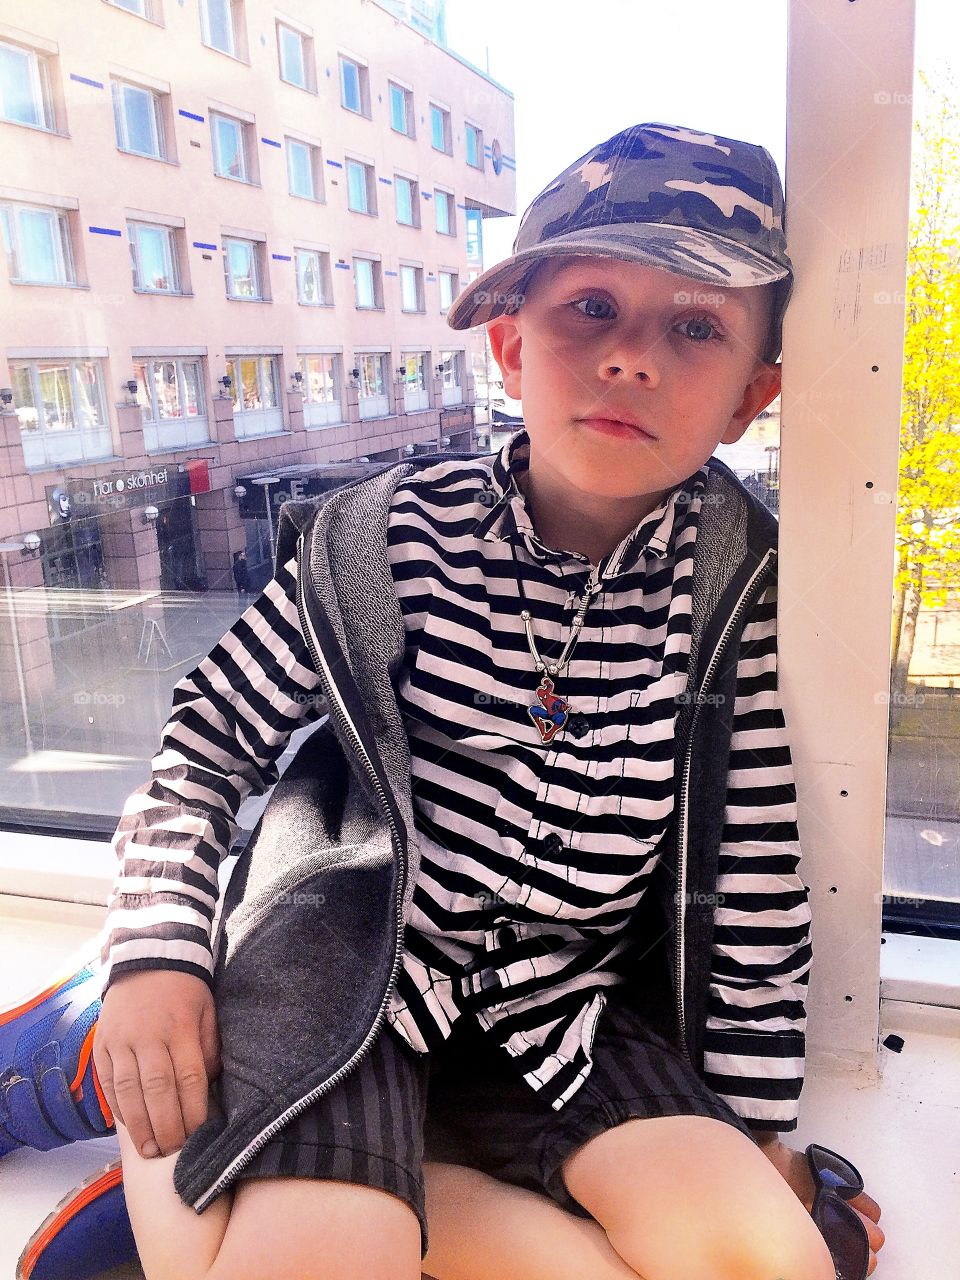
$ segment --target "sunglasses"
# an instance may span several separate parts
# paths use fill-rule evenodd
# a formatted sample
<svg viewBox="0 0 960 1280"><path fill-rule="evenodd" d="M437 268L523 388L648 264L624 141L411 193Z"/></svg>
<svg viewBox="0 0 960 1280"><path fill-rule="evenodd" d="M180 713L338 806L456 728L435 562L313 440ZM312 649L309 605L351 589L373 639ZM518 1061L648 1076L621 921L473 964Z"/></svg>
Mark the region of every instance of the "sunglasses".
<svg viewBox="0 0 960 1280"><path fill-rule="evenodd" d="M863 1179L857 1169L842 1156L818 1144L810 1144L806 1149L806 1156L816 1187L811 1216L826 1242L836 1269L837 1280L866 1280L870 1256L869 1239L865 1225L855 1210L846 1203L864 1191Z"/></svg>

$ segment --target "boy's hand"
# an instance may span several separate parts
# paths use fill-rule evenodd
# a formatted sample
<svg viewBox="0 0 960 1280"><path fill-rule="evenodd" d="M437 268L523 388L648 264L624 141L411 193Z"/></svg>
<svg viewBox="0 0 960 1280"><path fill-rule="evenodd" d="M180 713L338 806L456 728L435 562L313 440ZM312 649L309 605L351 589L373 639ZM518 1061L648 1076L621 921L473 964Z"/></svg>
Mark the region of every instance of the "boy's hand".
<svg viewBox="0 0 960 1280"><path fill-rule="evenodd" d="M778 1139L760 1144L760 1148L781 1174L810 1213L816 1192L816 1184L809 1168L805 1152L788 1147ZM860 1217L867 1231L870 1251L868 1275L872 1275L877 1266L877 1255L885 1240L884 1234L877 1224L881 1213L880 1205L864 1191L847 1202Z"/></svg>
<svg viewBox="0 0 960 1280"><path fill-rule="evenodd" d="M98 1079L114 1116L123 1123L140 1153L146 1157L176 1152L208 1116L208 1081L219 1073L219 1040L212 993L200 978L177 971L155 970L118 975L106 993L94 1038L93 1053Z"/></svg>

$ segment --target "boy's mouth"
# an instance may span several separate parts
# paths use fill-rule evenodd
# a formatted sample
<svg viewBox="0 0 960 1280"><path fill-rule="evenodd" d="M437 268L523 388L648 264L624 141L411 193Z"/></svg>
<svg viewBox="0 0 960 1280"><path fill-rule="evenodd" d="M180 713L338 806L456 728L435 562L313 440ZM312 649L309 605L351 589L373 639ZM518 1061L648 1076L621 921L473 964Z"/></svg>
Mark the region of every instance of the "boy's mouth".
<svg viewBox="0 0 960 1280"><path fill-rule="evenodd" d="M658 437L651 431L633 420L608 417L592 416L579 420L585 425L608 434L620 435L627 438L634 437L657 441Z"/></svg>

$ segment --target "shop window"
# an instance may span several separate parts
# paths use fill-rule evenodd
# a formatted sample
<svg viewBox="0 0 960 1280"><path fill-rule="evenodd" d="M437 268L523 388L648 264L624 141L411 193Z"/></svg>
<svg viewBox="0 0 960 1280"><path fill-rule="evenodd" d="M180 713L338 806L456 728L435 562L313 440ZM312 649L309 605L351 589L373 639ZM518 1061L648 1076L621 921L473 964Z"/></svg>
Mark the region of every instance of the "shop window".
<svg viewBox="0 0 960 1280"><path fill-rule="evenodd" d="M113 455L113 448L107 413L101 360L88 359L52 359L10 363L14 404L21 427L24 455L27 467L92 460Z"/></svg>
<svg viewBox="0 0 960 1280"><path fill-rule="evenodd" d="M306 427L323 426L342 421L342 356L334 353L318 353L299 356L298 367L302 377L300 387L304 397L304 418Z"/></svg>
<svg viewBox="0 0 960 1280"><path fill-rule="evenodd" d="M199 359L173 358L146 359L139 360L135 367L137 382L137 397L141 407L146 448L148 452L202 443L209 439L208 421L201 363Z"/></svg>

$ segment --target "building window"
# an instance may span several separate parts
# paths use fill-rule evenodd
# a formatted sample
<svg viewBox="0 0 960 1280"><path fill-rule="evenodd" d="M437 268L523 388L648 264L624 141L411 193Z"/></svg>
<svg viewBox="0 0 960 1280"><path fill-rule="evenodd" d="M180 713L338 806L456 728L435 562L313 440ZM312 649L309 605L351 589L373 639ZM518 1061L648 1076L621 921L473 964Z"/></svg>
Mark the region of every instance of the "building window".
<svg viewBox="0 0 960 1280"><path fill-rule="evenodd" d="M386 356L382 353L367 353L356 356L357 366L360 371L358 402L359 416L365 418L386 416L390 411L389 399L387 393L388 378L386 368Z"/></svg>
<svg viewBox="0 0 960 1280"><path fill-rule="evenodd" d="M430 106L431 126L431 139L433 148L447 154L452 154L452 144L451 119L449 111L431 102Z"/></svg>
<svg viewBox="0 0 960 1280"><path fill-rule="evenodd" d="M450 307L459 290L458 285L458 274L446 271L439 271L439 280L440 310L445 313Z"/></svg>
<svg viewBox="0 0 960 1280"><path fill-rule="evenodd" d="M304 417L307 426L325 425L342 421L341 370L341 356L337 354L322 354L302 355L298 358L298 367L303 376L300 386L304 397Z"/></svg>
<svg viewBox="0 0 960 1280"><path fill-rule="evenodd" d="M442 383L442 401L443 405L461 403L463 398L462 391L462 373L463 353L459 351L441 351L440 356Z"/></svg>
<svg viewBox="0 0 960 1280"><path fill-rule="evenodd" d="M480 210L468 208L465 213L466 237L466 249L468 258L473 261L482 261L483 254L482 241L482 219Z"/></svg>
<svg viewBox="0 0 960 1280"><path fill-rule="evenodd" d="M57 129L52 87L51 60L30 48L0 41L0 119L52 131Z"/></svg>
<svg viewBox="0 0 960 1280"><path fill-rule="evenodd" d="M262 247L259 242L243 239L223 238L223 255L226 285L226 296L232 299L265 301L266 297L264 290L262 252Z"/></svg>
<svg viewBox="0 0 960 1280"><path fill-rule="evenodd" d="M279 71L281 79L295 86L311 92L315 90L313 43L312 38L278 21L277 28Z"/></svg>
<svg viewBox="0 0 960 1280"><path fill-rule="evenodd" d="M21 428L26 435L106 428L107 421L101 364L99 360L80 360L12 362L10 367L15 407ZM74 456L77 460L84 455L81 448Z"/></svg>
<svg viewBox="0 0 960 1280"><path fill-rule="evenodd" d="M370 116L368 73L368 67L340 54L339 58L341 91L341 103L343 107L358 114Z"/></svg>
<svg viewBox="0 0 960 1280"><path fill-rule="evenodd" d="M319 146L288 137L285 142L287 160L288 188L290 194L303 198L320 201L324 200L322 161L321 150Z"/></svg>
<svg viewBox="0 0 960 1280"><path fill-rule="evenodd" d="M390 81L389 88L391 128L395 131L411 137L415 136L413 98L411 91Z"/></svg>
<svg viewBox="0 0 960 1280"><path fill-rule="evenodd" d="M423 288L423 268L407 265L400 265L401 310L407 312L420 312L425 310Z"/></svg>
<svg viewBox="0 0 960 1280"><path fill-rule="evenodd" d="M243 57L243 29L242 0L200 0L201 28L201 37L204 44L236 58Z"/></svg>
<svg viewBox="0 0 960 1280"><path fill-rule="evenodd" d="M377 211L374 167L356 160L346 159L348 191L348 206L351 210L375 216Z"/></svg>
<svg viewBox="0 0 960 1280"><path fill-rule="evenodd" d="M419 185L417 181L400 176L394 175L394 186L396 206L396 219L398 223L416 227L420 226L419 209Z"/></svg>
<svg viewBox="0 0 960 1280"><path fill-rule="evenodd" d="M167 159L164 129L162 95L155 91L129 82L113 80L112 88L117 146L120 150L137 155L158 159Z"/></svg>
<svg viewBox="0 0 960 1280"><path fill-rule="evenodd" d="M154 22L159 23L161 19L160 8L160 0L107 0L111 5Z"/></svg>
<svg viewBox="0 0 960 1280"><path fill-rule="evenodd" d="M160 293L181 293L178 246L176 231L168 226L133 222L128 222L128 228L134 289Z"/></svg>
<svg viewBox="0 0 960 1280"><path fill-rule="evenodd" d="M322 251L297 248L295 252L298 302L304 305L331 305L333 301L330 274L330 262L329 253Z"/></svg>
<svg viewBox="0 0 960 1280"><path fill-rule="evenodd" d="M240 119L211 112L210 121L213 140L214 172L219 176L248 183L255 181L252 163L253 147L251 126Z"/></svg>
<svg viewBox="0 0 960 1280"><path fill-rule="evenodd" d="M154 424L187 418L207 417L200 361L193 359L148 359L137 362L138 396L144 421Z"/></svg>
<svg viewBox="0 0 960 1280"><path fill-rule="evenodd" d="M427 370L429 353L423 352L401 353L401 370L404 395L404 409L409 412L430 408L430 399L427 378Z"/></svg>
<svg viewBox="0 0 960 1280"><path fill-rule="evenodd" d="M382 284L380 262L356 256L353 260L354 271L356 307L382 309Z"/></svg>
<svg viewBox="0 0 960 1280"><path fill-rule="evenodd" d="M26 284L70 285L77 283L71 243L70 214L62 209L12 203L0 206L0 216L8 272L11 282Z"/></svg>
<svg viewBox="0 0 960 1280"><path fill-rule="evenodd" d="M436 229L440 234L455 235L455 208L453 195L440 190L435 190L434 197L434 202L436 214Z"/></svg>
<svg viewBox="0 0 960 1280"><path fill-rule="evenodd" d="M483 170L483 152L482 131L477 127L465 121L466 160L468 165Z"/></svg>
<svg viewBox="0 0 960 1280"><path fill-rule="evenodd" d="M234 414L279 408L279 375L276 357L245 357L226 359L227 373L231 378L234 401Z"/></svg>

